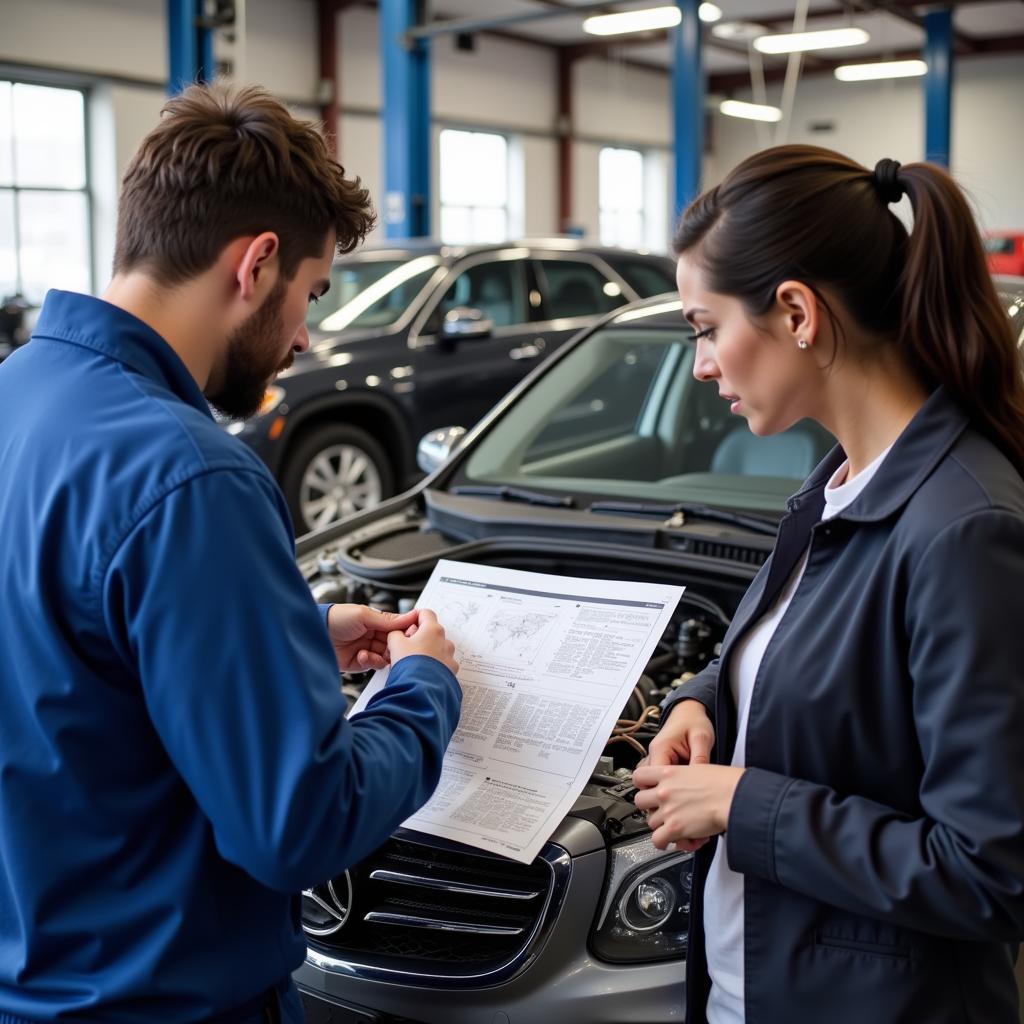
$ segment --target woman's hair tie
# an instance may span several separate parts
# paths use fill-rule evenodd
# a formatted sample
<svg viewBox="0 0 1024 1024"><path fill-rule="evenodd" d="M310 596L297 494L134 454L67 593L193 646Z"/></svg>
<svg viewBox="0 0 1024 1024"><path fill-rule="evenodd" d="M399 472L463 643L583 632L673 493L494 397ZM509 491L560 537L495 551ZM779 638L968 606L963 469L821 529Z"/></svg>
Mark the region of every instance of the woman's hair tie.
<svg viewBox="0 0 1024 1024"><path fill-rule="evenodd" d="M873 174L873 182L879 194L887 205L898 202L903 196L905 192L903 185L899 182L898 175L901 164L897 161L886 158L882 158L875 166Z"/></svg>

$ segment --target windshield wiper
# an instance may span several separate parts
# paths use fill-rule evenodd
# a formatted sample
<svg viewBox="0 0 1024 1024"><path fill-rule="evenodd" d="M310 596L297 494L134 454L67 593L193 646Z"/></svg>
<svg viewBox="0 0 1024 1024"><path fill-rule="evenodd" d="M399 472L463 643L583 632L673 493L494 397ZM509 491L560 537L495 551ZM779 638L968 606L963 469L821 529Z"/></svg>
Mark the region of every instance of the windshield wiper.
<svg viewBox="0 0 1024 1024"><path fill-rule="evenodd" d="M767 517L724 510L705 505L684 503L666 504L650 504L627 502L597 502L589 506L589 512L655 516L667 520L665 525L675 528L683 526L689 520L694 519L719 522L742 527L751 531L773 536L777 534L777 521Z"/></svg>
<svg viewBox="0 0 1024 1024"><path fill-rule="evenodd" d="M458 495L467 495L498 498L505 501L516 501L536 505L555 507L576 508L575 501L569 496L556 496L512 486L460 485L451 489L451 493Z"/></svg>

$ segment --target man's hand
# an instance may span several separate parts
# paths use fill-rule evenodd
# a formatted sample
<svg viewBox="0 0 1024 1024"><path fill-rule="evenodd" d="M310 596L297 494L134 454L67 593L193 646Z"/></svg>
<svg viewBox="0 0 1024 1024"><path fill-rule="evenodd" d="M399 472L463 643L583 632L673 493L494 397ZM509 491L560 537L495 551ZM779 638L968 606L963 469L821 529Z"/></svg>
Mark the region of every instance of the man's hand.
<svg viewBox="0 0 1024 1024"><path fill-rule="evenodd" d="M460 666L454 657L455 645L446 637L445 632L432 611L428 609L420 609L415 613L419 620L402 631L393 631L389 633L387 643L392 664L399 662L402 658L414 655L423 655L432 657L446 665L456 675Z"/></svg>
<svg viewBox="0 0 1024 1024"><path fill-rule="evenodd" d="M335 651L340 671L358 672L383 668L388 662L388 635L393 631L403 632L416 626L419 613L415 610L400 615L373 609L363 605L349 604L333 604L329 610L327 621L329 634Z"/></svg>
<svg viewBox="0 0 1024 1024"><path fill-rule="evenodd" d="M740 767L703 764L660 766L649 765L636 768L633 777L634 784L643 788L635 795L635 805L648 813L648 823L652 830L652 842L656 848L664 850L673 842L681 850L696 850L710 837L725 831L735 791L744 769Z"/></svg>

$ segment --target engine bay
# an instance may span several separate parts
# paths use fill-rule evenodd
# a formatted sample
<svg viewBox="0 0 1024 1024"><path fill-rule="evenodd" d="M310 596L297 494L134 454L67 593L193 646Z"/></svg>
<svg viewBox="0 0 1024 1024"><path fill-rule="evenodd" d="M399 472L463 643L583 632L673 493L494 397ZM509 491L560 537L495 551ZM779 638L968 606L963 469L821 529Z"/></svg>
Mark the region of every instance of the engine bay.
<svg viewBox="0 0 1024 1024"><path fill-rule="evenodd" d="M767 553L756 536L749 546L709 530L687 536L688 547L637 544L636 524L628 523L628 544L614 531L520 533L519 524L506 522L477 536L432 523L422 501L387 505L340 530L309 537L298 545L298 564L317 602L361 603L398 614L414 608L439 559L591 580L669 583L686 587L669 623L630 692L586 784L539 856L529 865L401 828L373 855L335 879L304 893L302 918L311 962L328 970L357 970L379 979L408 984L410 959L418 964L418 979L488 978L488 984L513 975L526 964L565 909L567 898L584 901L577 913L591 920L588 943L595 957L609 963L651 962L685 957L691 853L655 850L645 815L634 806L633 772L658 732L663 700L716 657L735 608ZM350 705L360 696L372 674L344 674L341 687Z"/></svg>
<svg viewBox="0 0 1024 1024"><path fill-rule="evenodd" d="M595 823L609 842L646 830L646 821L633 806L632 770L646 755L660 724L660 705L668 695L715 658L741 591L734 581L683 575L687 587L669 625L630 694L585 790L570 813ZM374 530L372 538L347 536L345 544L322 547L299 561L317 602L363 603L398 614L414 607L438 556L454 557L437 534L425 541L419 529L411 544L406 529L394 529ZM595 559L591 552L563 546L557 554L538 556L534 539L529 546L509 543L475 545L470 560L525 570L593 578L639 578L635 563L631 573L610 557ZM370 673L344 674L341 687L350 705L357 700L370 678ZM650 578L679 581L680 573L652 566L643 574ZM425 558L423 549L436 546L443 550ZM384 553L399 556L393 561L380 558Z"/></svg>

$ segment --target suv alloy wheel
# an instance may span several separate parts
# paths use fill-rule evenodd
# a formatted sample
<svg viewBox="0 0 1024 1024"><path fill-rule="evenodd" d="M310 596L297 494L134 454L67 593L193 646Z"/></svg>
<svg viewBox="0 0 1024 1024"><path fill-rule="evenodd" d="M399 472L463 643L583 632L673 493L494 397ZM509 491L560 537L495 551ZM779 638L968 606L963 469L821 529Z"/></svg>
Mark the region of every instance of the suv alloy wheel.
<svg viewBox="0 0 1024 1024"><path fill-rule="evenodd" d="M354 513L375 505L394 492L394 473L385 450L370 434L360 428L346 424L329 424L317 428L299 438L290 456L282 487L298 534L322 527Z"/></svg>

